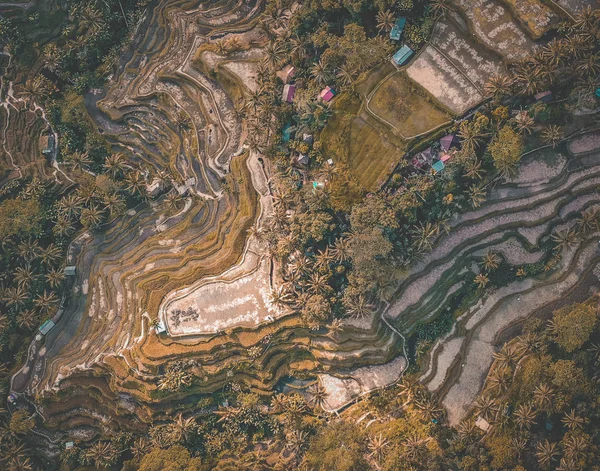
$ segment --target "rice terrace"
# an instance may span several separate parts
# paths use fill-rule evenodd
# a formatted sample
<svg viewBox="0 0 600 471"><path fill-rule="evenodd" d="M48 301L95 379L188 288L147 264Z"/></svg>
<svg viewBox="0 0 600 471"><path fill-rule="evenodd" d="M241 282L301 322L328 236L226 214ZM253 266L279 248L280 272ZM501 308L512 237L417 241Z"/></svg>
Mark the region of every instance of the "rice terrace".
<svg viewBox="0 0 600 471"><path fill-rule="evenodd" d="M19 0L0 3L0 469L10 471L130 471L287 470L310 471L600 471L600 36L600 4L593 0Z"/></svg>

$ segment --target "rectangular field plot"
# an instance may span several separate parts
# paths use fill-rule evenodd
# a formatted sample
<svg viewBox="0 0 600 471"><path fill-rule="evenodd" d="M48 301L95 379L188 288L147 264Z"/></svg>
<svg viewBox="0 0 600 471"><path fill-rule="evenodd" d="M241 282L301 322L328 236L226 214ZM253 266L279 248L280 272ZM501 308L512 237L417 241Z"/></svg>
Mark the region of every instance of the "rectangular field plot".
<svg viewBox="0 0 600 471"><path fill-rule="evenodd" d="M598 4L596 0L556 0L556 4L557 3L568 12L573 15L578 14L582 10L588 6L591 6L594 10L594 8L598 8Z"/></svg>
<svg viewBox="0 0 600 471"><path fill-rule="evenodd" d="M553 26L558 24L559 18L557 14L552 11L550 7L546 5L539 0L503 0L512 10L518 17L521 22L527 29L533 38L539 38L549 30Z"/></svg>
<svg viewBox="0 0 600 471"><path fill-rule="evenodd" d="M441 52L464 74L482 91L489 77L498 73L502 66L500 58L472 39L470 35L452 21L444 20L438 22L434 31L431 43Z"/></svg>
<svg viewBox="0 0 600 471"><path fill-rule="evenodd" d="M407 69L408 76L423 87L444 105L457 114L461 114L479 103L483 98L482 94L467 78L462 72L458 69L441 53L429 44L414 62Z"/></svg>
<svg viewBox="0 0 600 471"><path fill-rule="evenodd" d="M369 109L380 118L386 121L402 134L407 139L433 129L450 120L452 117L449 113L433 103L433 97L428 96L427 92L413 82L403 73L397 73L392 76L382 83L370 100Z"/></svg>
<svg viewBox="0 0 600 471"><path fill-rule="evenodd" d="M517 60L529 57L535 46L533 42L514 19L507 7L501 5L498 0L454 0L456 4L467 18L473 31L477 37L484 45L498 53L507 60Z"/></svg>

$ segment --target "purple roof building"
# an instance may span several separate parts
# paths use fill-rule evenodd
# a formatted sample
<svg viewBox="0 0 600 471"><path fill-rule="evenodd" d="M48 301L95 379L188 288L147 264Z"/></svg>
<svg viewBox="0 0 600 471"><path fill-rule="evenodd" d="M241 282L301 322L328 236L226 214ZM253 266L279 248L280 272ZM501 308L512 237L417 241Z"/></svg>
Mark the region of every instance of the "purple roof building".
<svg viewBox="0 0 600 471"><path fill-rule="evenodd" d="M292 103L294 99L295 93L295 85L286 84L283 89L282 97L282 101L289 103Z"/></svg>
<svg viewBox="0 0 600 471"><path fill-rule="evenodd" d="M440 139L440 145L444 152L448 152L451 148L456 147L459 145L459 141L458 137L454 134L450 134L445 136Z"/></svg>
<svg viewBox="0 0 600 471"><path fill-rule="evenodd" d="M331 99L335 96L335 92L334 91L331 87L328 86L322 90L319 96L322 101L327 102L331 101Z"/></svg>

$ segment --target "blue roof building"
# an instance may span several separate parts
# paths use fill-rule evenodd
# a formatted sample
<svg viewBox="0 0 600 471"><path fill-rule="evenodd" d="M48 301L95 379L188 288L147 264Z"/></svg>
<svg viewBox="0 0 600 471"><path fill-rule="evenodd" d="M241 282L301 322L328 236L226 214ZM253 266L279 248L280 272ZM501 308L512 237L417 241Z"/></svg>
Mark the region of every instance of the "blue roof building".
<svg viewBox="0 0 600 471"><path fill-rule="evenodd" d="M445 167L445 163L440 160L439 160L432 165L432 169L437 173L441 172Z"/></svg>
<svg viewBox="0 0 600 471"><path fill-rule="evenodd" d="M409 46L405 45L404 45L394 54L393 59L394 63L399 66L405 64L410 58L414 53L414 52Z"/></svg>
<svg viewBox="0 0 600 471"><path fill-rule="evenodd" d="M42 335L46 335L55 325L53 321L51 320L47 320L39 327L39 331Z"/></svg>
<svg viewBox="0 0 600 471"><path fill-rule="evenodd" d="M390 39L393 40L399 41L403 32L406 22L406 18L402 17L401 17L397 19L395 24L390 32Z"/></svg>

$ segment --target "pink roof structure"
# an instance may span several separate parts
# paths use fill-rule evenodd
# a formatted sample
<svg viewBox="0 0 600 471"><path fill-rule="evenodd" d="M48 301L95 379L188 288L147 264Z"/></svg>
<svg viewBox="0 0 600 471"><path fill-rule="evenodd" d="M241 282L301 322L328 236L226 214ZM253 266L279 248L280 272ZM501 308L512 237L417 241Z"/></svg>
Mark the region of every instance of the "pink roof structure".
<svg viewBox="0 0 600 471"><path fill-rule="evenodd" d="M446 162L452 158L452 155L448 154L445 154L441 156L440 160L445 163Z"/></svg>
<svg viewBox="0 0 600 471"><path fill-rule="evenodd" d="M282 100L288 103L292 103L295 95L295 85L286 84L283 89L282 98Z"/></svg>
<svg viewBox="0 0 600 471"><path fill-rule="evenodd" d="M335 95L335 93L331 87L328 86L322 90L319 96L321 100L325 102L329 102Z"/></svg>

